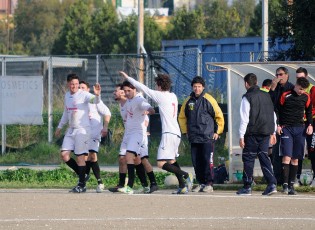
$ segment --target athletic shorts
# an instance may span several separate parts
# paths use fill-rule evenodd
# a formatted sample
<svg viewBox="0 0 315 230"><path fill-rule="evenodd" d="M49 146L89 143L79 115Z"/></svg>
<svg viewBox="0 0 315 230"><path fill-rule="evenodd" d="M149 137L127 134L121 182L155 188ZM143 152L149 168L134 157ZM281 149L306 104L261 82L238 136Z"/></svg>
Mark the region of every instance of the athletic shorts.
<svg viewBox="0 0 315 230"><path fill-rule="evenodd" d="M129 133L124 135L122 143L121 143L119 155L121 156L125 156L127 151L133 152L138 154L139 156L140 152L140 148L143 143L143 133L139 132L140 133Z"/></svg>
<svg viewBox="0 0 315 230"><path fill-rule="evenodd" d="M89 150L89 146L90 132L89 128L77 128L79 129L68 128L64 137L63 142L61 149L61 151L74 151L74 154L77 155L88 154Z"/></svg>
<svg viewBox="0 0 315 230"><path fill-rule="evenodd" d="M288 126L290 127L283 127L282 129L282 133L280 137L280 148L282 155L282 156L286 156L290 157L294 159L303 159L304 157L304 152L306 135L304 126L300 126L296 127Z"/></svg>
<svg viewBox="0 0 315 230"><path fill-rule="evenodd" d="M143 142L141 146L140 145L140 150L139 154L141 159L144 158L148 158L148 137L146 133L143 137Z"/></svg>
<svg viewBox="0 0 315 230"><path fill-rule="evenodd" d="M164 133L163 135L162 133L161 141L158 150L157 156L157 160L173 160L180 155L178 153L178 148L181 140L179 136L175 134L168 133Z"/></svg>
<svg viewBox="0 0 315 230"><path fill-rule="evenodd" d="M100 145L100 140L98 139L90 139L89 142L89 152L93 152L98 153Z"/></svg>

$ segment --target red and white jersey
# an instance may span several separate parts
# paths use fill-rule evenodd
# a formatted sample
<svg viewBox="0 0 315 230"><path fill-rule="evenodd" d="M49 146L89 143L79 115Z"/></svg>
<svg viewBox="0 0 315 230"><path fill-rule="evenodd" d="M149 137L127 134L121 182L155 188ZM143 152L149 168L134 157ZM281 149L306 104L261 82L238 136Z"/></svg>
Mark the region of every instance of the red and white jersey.
<svg viewBox="0 0 315 230"><path fill-rule="evenodd" d="M97 97L90 93L83 91L79 89L75 94L70 94L70 92L66 92L64 99L64 109L62 117L59 123L58 128L62 128L64 125L68 123L70 128L79 128L90 127L89 110L89 103L98 103L99 101L99 97Z"/></svg>
<svg viewBox="0 0 315 230"><path fill-rule="evenodd" d="M143 130L145 118L144 112L148 110L148 109L152 107L146 100L142 95L138 94L133 98L132 99L128 99L125 105L126 107L126 116L125 131L126 133L135 132L139 132L143 133Z"/></svg>
<svg viewBox="0 0 315 230"><path fill-rule="evenodd" d="M100 138L101 136L101 132L103 128L103 117L106 116L111 116L111 113L108 107L101 101L99 102L101 103L95 104L89 103L89 115L91 128L91 132L92 138Z"/></svg>
<svg viewBox="0 0 315 230"><path fill-rule="evenodd" d="M162 127L162 133L170 133L175 134L179 136L181 136L181 134L179 126L177 119L178 113L178 100L176 95L175 94L168 91L159 91L153 90L149 88L141 83L130 77L128 77L128 81L137 88L142 91L152 99L158 106L161 119Z"/></svg>

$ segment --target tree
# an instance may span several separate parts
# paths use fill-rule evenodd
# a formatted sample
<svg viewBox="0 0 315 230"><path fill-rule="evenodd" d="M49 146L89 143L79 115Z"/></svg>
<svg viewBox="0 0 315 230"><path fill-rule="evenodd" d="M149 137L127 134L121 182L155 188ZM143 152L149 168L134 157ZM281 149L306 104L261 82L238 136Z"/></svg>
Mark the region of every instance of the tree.
<svg viewBox="0 0 315 230"><path fill-rule="evenodd" d="M118 18L115 10L112 4L104 4L100 10L95 11L95 12L92 18L92 30L94 34L93 44L92 51L94 53L104 53L106 54L111 53L114 46L115 41L117 41L117 36L118 30L117 32L118 24Z"/></svg>
<svg viewBox="0 0 315 230"><path fill-rule="evenodd" d="M241 1L233 1L233 2L232 6L235 8L236 12L238 12L240 20L239 22L239 26L244 29L241 31L239 31L238 36L242 36L240 37L246 36L250 28L250 24L251 20L254 16L255 8L255 4L256 6L255 0L243 0Z"/></svg>
<svg viewBox="0 0 315 230"><path fill-rule="evenodd" d="M114 45L112 53L137 53L137 38L138 18L139 17L135 14L129 16L124 19L119 23L118 28L117 40ZM155 50L159 50L161 46L161 42L163 34L164 34L162 30L157 24L152 17L145 13L144 18L144 46L147 52L150 52Z"/></svg>
<svg viewBox="0 0 315 230"><path fill-rule="evenodd" d="M234 6L229 6L227 0L204 0L202 7L205 17L205 23L206 29L208 33L208 38L213 38L217 39L225 37L235 37L244 36L245 30L246 30L246 26L242 20L237 8Z"/></svg>
<svg viewBox="0 0 315 230"><path fill-rule="evenodd" d="M207 34L207 33L204 22L204 15L203 11L199 8L195 9L197 10L188 11L186 7L185 6L175 11L173 17L168 25L167 30L168 30L167 39L196 39L205 38Z"/></svg>
<svg viewBox="0 0 315 230"><path fill-rule="evenodd" d="M291 5L286 1L281 1L282 14L272 19L271 23L273 27L278 29L270 33L273 41L278 38L282 38L284 42L289 42L293 44L291 48L286 52L286 56L292 60L314 60L315 58L315 16L315 0L295 0Z"/></svg>
<svg viewBox="0 0 315 230"><path fill-rule="evenodd" d="M90 4L90 1L76 1L70 8L68 14L66 15L64 23L61 31L53 46L52 53L55 54L90 54L94 46L93 41L94 36L92 29L92 13L94 9L93 5Z"/></svg>
<svg viewBox="0 0 315 230"><path fill-rule="evenodd" d="M32 55L46 55L50 54L50 51L55 39L59 33L63 20L65 13L66 6L73 2L73 0L69 0L61 2L58 0L52 0L48 1L40 0L19 0L19 4L17 5L17 9L15 10L14 19L15 26L14 43L19 43L24 46L24 50L28 52Z"/></svg>

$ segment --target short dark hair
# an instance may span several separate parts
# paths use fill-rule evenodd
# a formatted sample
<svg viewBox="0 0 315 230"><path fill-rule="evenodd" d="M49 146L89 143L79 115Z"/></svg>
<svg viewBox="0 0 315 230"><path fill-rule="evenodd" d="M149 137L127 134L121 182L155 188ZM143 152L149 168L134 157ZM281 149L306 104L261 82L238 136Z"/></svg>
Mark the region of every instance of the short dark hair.
<svg viewBox="0 0 315 230"><path fill-rule="evenodd" d="M155 77L155 81L157 85L161 87L162 91L169 91L171 88L172 81L171 80L169 76L170 75L164 74L159 74L157 75L159 76Z"/></svg>
<svg viewBox="0 0 315 230"><path fill-rule="evenodd" d="M67 75L67 82L69 82L73 80L74 79L78 79L79 81L79 77L74 73L71 73Z"/></svg>
<svg viewBox="0 0 315 230"><path fill-rule="evenodd" d="M119 83L114 86L117 88L119 87L122 91L123 87L123 84L121 83Z"/></svg>
<svg viewBox="0 0 315 230"><path fill-rule="evenodd" d="M124 86L131 88L131 89L135 89L135 86L130 83L130 82L126 80L126 82L125 80L122 84L122 87L126 87Z"/></svg>
<svg viewBox="0 0 315 230"><path fill-rule="evenodd" d="M195 77L194 77L191 83L191 87L192 86L196 83L198 83L202 84L203 87L205 87L205 81L202 77L198 76L197 76Z"/></svg>
<svg viewBox="0 0 315 230"><path fill-rule="evenodd" d="M276 70L276 72L279 70L281 70L285 72L285 74L288 74L289 72L287 68L282 66L280 68L279 66Z"/></svg>
<svg viewBox="0 0 315 230"><path fill-rule="evenodd" d="M244 78L244 82L245 82L251 87L255 85L257 85L257 76L253 73L248 73Z"/></svg>
<svg viewBox="0 0 315 230"><path fill-rule="evenodd" d="M89 83L83 80L79 81L79 84L84 84L88 87L86 88L90 88L90 87Z"/></svg>
<svg viewBox="0 0 315 230"><path fill-rule="evenodd" d="M310 83L309 83L308 79L307 79L303 77L299 77L301 78L297 78L296 83L298 85L305 89L308 88Z"/></svg>
<svg viewBox="0 0 315 230"><path fill-rule="evenodd" d="M265 79L262 84L262 87L266 86L264 87L270 87L272 83L272 79Z"/></svg>
<svg viewBox="0 0 315 230"><path fill-rule="evenodd" d="M300 67L296 70L296 73L304 73L305 75L306 78L308 75L308 70L307 72L306 68Z"/></svg>

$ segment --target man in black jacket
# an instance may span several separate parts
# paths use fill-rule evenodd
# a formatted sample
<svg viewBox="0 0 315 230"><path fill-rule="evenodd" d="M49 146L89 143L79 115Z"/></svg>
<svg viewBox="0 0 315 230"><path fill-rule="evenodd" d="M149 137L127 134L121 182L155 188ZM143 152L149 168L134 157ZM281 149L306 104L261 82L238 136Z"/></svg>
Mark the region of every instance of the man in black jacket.
<svg viewBox="0 0 315 230"><path fill-rule="evenodd" d="M244 166L243 173L243 180L244 186L236 193L239 195L251 195L251 187L253 180L253 170L256 156L258 156L263 174L268 184L268 185L262 195L271 195L277 192L276 187L276 180L272 169L270 160L268 156L269 143L274 145L276 140L275 131L276 128L275 123L276 118L274 112L274 108L269 95L257 86L257 78L255 74L249 73L244 77L245 87L247 90L246 94L243 96L240 109L240 113L241 121L239 131L240 138L239 143L240 147L243 148L242 157Z"/></svg>
<svg viewBox="0 0 315 230"><path fill-rule="evenodd" d="M294 88L294 85L288 81L289 77L289 73L287 68L283 67L279 67L276 71L276 75L274 79L272 81L271 87L269 93L271 97L275 109L277 108L279 104L279 100L282 93L292 89ZM282 178L283 180L282 173L282 157L279 151L280 136L278 134L277 136L277 141L272 150L272 161L274 173L276 178L279 185L283 184Z"/></svg>

